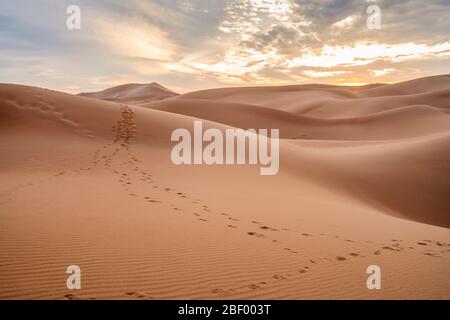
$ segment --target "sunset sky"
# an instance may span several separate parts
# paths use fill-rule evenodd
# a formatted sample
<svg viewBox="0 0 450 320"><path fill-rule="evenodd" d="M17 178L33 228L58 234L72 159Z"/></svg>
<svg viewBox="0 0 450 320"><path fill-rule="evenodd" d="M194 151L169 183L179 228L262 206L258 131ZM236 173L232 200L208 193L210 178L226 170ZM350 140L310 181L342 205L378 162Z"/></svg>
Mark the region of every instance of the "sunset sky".
<svg viewBox="0 0 450 320"><path fill-rule="evenodd" d="M355 0L163 0L94 1L90 0L1 0L0 5L0 82L27 84L69 92L91 91L126 83L145 83L154 81L180 92L198 89L228 86L321 83L352 85L379 82L395 82L431 75L450 73L450 0L381 0L377 1ZM81 30L68 30L66 26L66 7L74 4L81 8ZM371 30L367 26L367 6L377 4L381 10L381 30Z"/></svg>

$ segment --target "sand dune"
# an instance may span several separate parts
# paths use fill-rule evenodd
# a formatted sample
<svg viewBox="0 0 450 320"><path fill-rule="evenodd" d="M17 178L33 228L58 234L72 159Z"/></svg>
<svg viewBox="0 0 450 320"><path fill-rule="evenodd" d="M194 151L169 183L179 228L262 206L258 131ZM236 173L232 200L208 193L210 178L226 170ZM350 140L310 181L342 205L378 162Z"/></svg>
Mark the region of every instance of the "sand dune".
<svg viewBox="0 0 450 320"><path fill-rule="evenodd" d="M448 110L449 106L450 79L449 75L445 75L415 80L397 84L359 87L344 87L324 85L306 85L271 87L227 88L199 91L178 96L177 99L200 99L240 103L256 105L281 110L301 115L324 118L336 118L366 115L401 107L420 104L427 105Z"/></svg>
<svg viewBox="0 0 450 320"><path fill-rule="evenodd" d="M335 119L301 116L284 111L251 105L223 102L213 102L206 100L190 100L172 99L165 101L145 104L144 107L195 117L245 129L252 128L280 128L280 138L300 139L331 140L373 140L402 139L447 132L450 125L450 114L441 109L424 105L414 105L387 110L363 116Z"/></svg>
<svg viewBox="0 0 450 320"><path fill-rule="evenodd" d="M154 82L149 84L127 84L103 90L98 92L82 93L79 95L86 97L108 101L128 103L137 105L153 101L157 101L177 96L178 94Z"/></svg>
<svg viewBox="0 0 450 320"><path fill-rule="evenodd" d="M315 145L302 145L302 141L297 142L292 154L301 153L289 164L295 167L297 171L302 171L302 176L307 176L329 188L335 187L338 192L342 192L356 197L376 207L382 212L416 221L450 228L450 203L447 196L450 189L450 169L447 164L450 154L450 132L444 134L412 139L392 141L388 143L365 144L349 146L340 145L339 147L317 149Z"/></svg>
<svg viewBox="0 0 450 320"><path fill-rule="evenodd" d="M348 299L450 298L450 204L449 200L450 180L450 77L438 76L397 84L347 88L317 85L261 88L233 88L200 91L179 96L158 85L127 85L79 96L31 87L6 84L0 84L0 298L13 299L178 299ZM281 128L280 173L266 178L254 166L174 166L170 159L170 133L176 128L192 128L193 121L203 119L205 128ZM374 264L382 267L383 290L370 291L366 287L366 267ZM82 269L82 290L74 292L66 288L66 267L75 264Z"/></svg>

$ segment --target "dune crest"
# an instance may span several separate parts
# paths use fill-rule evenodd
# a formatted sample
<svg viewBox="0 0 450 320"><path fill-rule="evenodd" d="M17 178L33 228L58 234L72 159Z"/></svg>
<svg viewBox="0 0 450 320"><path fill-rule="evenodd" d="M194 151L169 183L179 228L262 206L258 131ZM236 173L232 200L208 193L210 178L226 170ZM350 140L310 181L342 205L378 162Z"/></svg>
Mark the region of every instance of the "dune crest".
<svg viewBox="0 0 450 320"><path fill-rule="evenodd" d="M80 96L121 103L128 103L137 105L154 101L162 100L177 96L178 94L166 88L155 82L148 84L126 84L110 88L97 92L81 93Z"/></svg>

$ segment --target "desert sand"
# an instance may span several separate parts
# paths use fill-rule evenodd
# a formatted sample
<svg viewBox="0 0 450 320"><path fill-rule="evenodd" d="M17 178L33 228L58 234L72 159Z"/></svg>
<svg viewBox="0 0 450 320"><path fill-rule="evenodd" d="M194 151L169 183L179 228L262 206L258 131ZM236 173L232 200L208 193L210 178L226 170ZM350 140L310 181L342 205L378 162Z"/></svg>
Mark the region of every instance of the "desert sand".
<svg viewBox="0 0 450 320"><path fill-rule="evenodd" d="M158 84L130 84L92 93L72 95L40 88L9 84L0 84L0 299L450 299L450 75L442 75L393 84L347 87L319 85L225 88L199 91L180 95ZM280 128L280 172L274 176L261 176L255 166L176 166L170 161L171 133L176 128L191 128L199 118L207 128ZM71 291L66 288L66 267L77 264L81 269L81 290ZM368 290L366 268L371 265L381 266L382 290Z"/></svg>

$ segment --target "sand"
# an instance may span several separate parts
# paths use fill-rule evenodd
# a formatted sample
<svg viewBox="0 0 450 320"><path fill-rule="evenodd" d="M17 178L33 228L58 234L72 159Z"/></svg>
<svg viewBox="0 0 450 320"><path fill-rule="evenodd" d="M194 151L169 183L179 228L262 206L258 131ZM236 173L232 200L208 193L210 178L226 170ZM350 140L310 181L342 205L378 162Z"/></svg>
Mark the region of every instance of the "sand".
<svg viewBox="0 0 450 320"><path fill-rule="evenodd" d="M155 83L144 85L132 84L77 96L28 86L0 84L0 299L450 299L450 76L444 75L395 84L360 87L343 87L319 85L213 89L179 95ZM170 160L171 132L178 128L191 128L197 119L203 119L205 128L280 128L280 173L274 176L261 176L256 166L174 166ZM81 290L71 291L66 288L66 267L77 264L81 269ZM381 266L382 290L368 290L366 268L371 265Z"/></svg>

